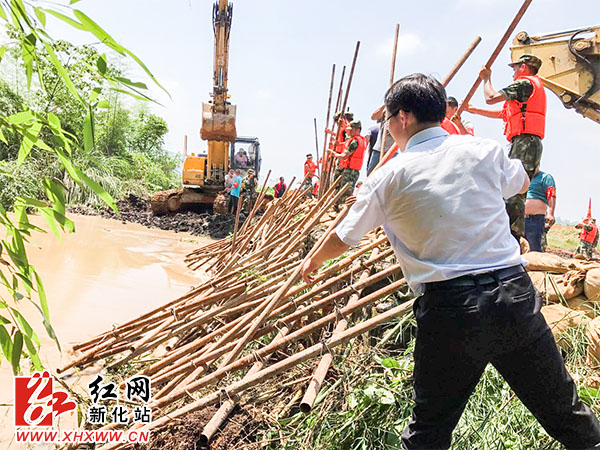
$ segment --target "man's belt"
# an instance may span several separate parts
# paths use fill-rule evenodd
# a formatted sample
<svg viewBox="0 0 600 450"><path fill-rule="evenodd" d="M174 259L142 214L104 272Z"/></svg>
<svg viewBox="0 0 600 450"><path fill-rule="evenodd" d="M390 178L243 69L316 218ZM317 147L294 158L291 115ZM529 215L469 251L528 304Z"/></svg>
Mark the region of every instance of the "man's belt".
<svg viewBox="0 0 600 450"><path fill-rule="evenodd" d="M436 290L452 287L472 287L478 285L489 284L494 283L498 280L504 280L514 275L525 272L525 271L522 265L518 265L507 268L505 268L479 274L461 276L453 279L435 282L426 283L426 290L428 291L433 289Z"/></svg>

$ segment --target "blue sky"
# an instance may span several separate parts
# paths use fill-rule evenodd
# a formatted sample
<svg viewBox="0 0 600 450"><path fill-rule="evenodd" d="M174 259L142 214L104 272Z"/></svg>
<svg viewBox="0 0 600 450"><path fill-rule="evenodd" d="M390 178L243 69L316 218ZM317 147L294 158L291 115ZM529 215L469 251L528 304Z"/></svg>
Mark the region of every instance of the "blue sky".
<svg viewBox="0 0 600 450"><path fill-rule="evenodd" d="M356 41L362 41L349 101L350 108L363 123L364 130L371 126L370 113L380 105L389 80L393 35L396 22L401 24L396 76L421 71L442 79L477 34L483 39L472 56L448 87L448 94L462 99L521 4L522 0L435 0L407 1L377 0L317 1L233 0L234 5L230 52L229 86L232 103L237 104L237 134L259 136L263 152L263 178L269 168L273 170L271 178L300 176L305 154L314 151L313 117L317 118L319 130L323 130L332 62L336 64L338 77L343 65L350 66ZM153 89L162 105L151 108L170 125L166 143L170 151L181 152L184 134L188 134L190 151L203 152L207 145L199 139L201 103L209 99L212 83L213 36L211 18L212 0L84 0L73 5L91 16L119 41L139 56L171 93L171 99ZM548 118L542 168L556 177L558 194L557 216L576 220L586 213L588 197L593 197L593 209L600 212L600 126L565 108L552 93L548 92ZM580 0L570 3L573 13L565 14L565 0L534 0L516 31L526 30L533 35L597 25L589 21L600 18L600 1ZM505 142L500 121L464 114L475 126L476 134ZM507 45L493 68L492 82L498 89L511 82L512 70L507 66L510 56ZM57 37L75 37L71 31L55 23L52 27ZM484 106L481 89L472 100L473 105ZM91 43L92 39L76 41Z"/></svg>

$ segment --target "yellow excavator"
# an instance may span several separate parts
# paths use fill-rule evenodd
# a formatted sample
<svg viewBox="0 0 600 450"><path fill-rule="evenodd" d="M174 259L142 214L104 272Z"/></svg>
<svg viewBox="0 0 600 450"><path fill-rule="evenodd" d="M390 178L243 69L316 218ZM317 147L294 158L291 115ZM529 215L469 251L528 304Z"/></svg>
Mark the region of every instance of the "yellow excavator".
<svg viewBox="0 0 600 450"><path fill-rule="evenodd" d="M212 205L214 213L222 214L226 213L226 199L224 193L225 176L229 168L239 169L244 177L249 169L253 169L258 177L261 163L260 144L256 137L238 137L236 129L236 105L230 105L227 85L228 75L229 43L233 9L233 4L225 0L217 0L213 6L213 27L215 38L213 82L213 91L209 103L202 103L202 124L200 132L201 139L207 141L209 151L203 155L187 154L187 145L184 145L184 158L182 180L182 188L158 192L154 194L151 200L152 213L159 215L176 212L192 205Z"/></svg>
<svg viewBox="0 0 600 450"><path fill-rule="evenodd" d="M584 116L600 124L600 26L591 27L537 36L530 36L525 32L521 32L516 35L511 48L512 60L516 61L523 54L531 54L537 56L542 61L542 65L538 73L545 86L557 95L566 108L573 109Z"/></svg>

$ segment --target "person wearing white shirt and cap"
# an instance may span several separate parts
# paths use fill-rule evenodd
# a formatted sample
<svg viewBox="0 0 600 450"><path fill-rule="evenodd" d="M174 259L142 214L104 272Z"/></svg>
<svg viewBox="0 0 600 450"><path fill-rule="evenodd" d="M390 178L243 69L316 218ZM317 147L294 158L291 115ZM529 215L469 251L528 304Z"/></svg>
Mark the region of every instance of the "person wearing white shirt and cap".
<svg viewBox="0 0 600 450"><path fill-rule="evenodd" d="M472 136L450 135L439 126L446 113L446 96L443 86L436 80L421 73L400 78L386 93L385 100L389 130L402 152L367 178L347 216L319 249L303 265L302 274L307 283L312 281L312 274L326 261L340 255L372 229L382 224L409 284L416 293L423 293L414 303L417 331L414 376L415 402L412 419L402 435L403 449L448 449L451 444L451 434L487 364L492 363L549 434L570 449L600 448L600 425L589 407L579 400L576 387L566 369L551 332L540 312L542 300L524 269L519 246L511 234L504 199L527 191L529 179L520 161L508 159L499 142Z"/></svg>

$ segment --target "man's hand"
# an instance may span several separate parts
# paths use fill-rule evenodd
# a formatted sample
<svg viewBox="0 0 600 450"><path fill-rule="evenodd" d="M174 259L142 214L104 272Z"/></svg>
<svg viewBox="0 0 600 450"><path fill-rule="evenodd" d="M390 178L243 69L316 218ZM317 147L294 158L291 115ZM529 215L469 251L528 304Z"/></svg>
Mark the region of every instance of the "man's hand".
<svg viewBox="0 0 600 450"><path fill-rule="evenodd" d="M462 124L462 123L460 115L456 114L453 114L450 120L456 124Z"/></svg>
<svg viewBox="0 0 600 450"><path fill-rule="evenodd" d="M310 258L306 260L302 267L302 277L307 284L312 284L314 281L314 277L311 275L319 269L320 265L317 264L314 258Z"/></svg>
<svg viewBox="0 0 600 450"><path fill-rule="evenodd" d="M356 195L350 195L345 201L345 205L349 207L349 208L355 203L357 199Z"/></svg>
<svg viewBox="0 0 600 450"><path fill-rule="evenodd" d="M484 81L489 81L491 77L491 69L490 69L485 66L483 66L480 71L479 74L480 78Z"/></svg>
<svg viewBox="0 0 600 450"><path fill-rule="evenodd" d="M555 217L551 214L547 213L549 214L546 214L545 221L547 225L547 228L550 229L555 223Z"/></svg>

